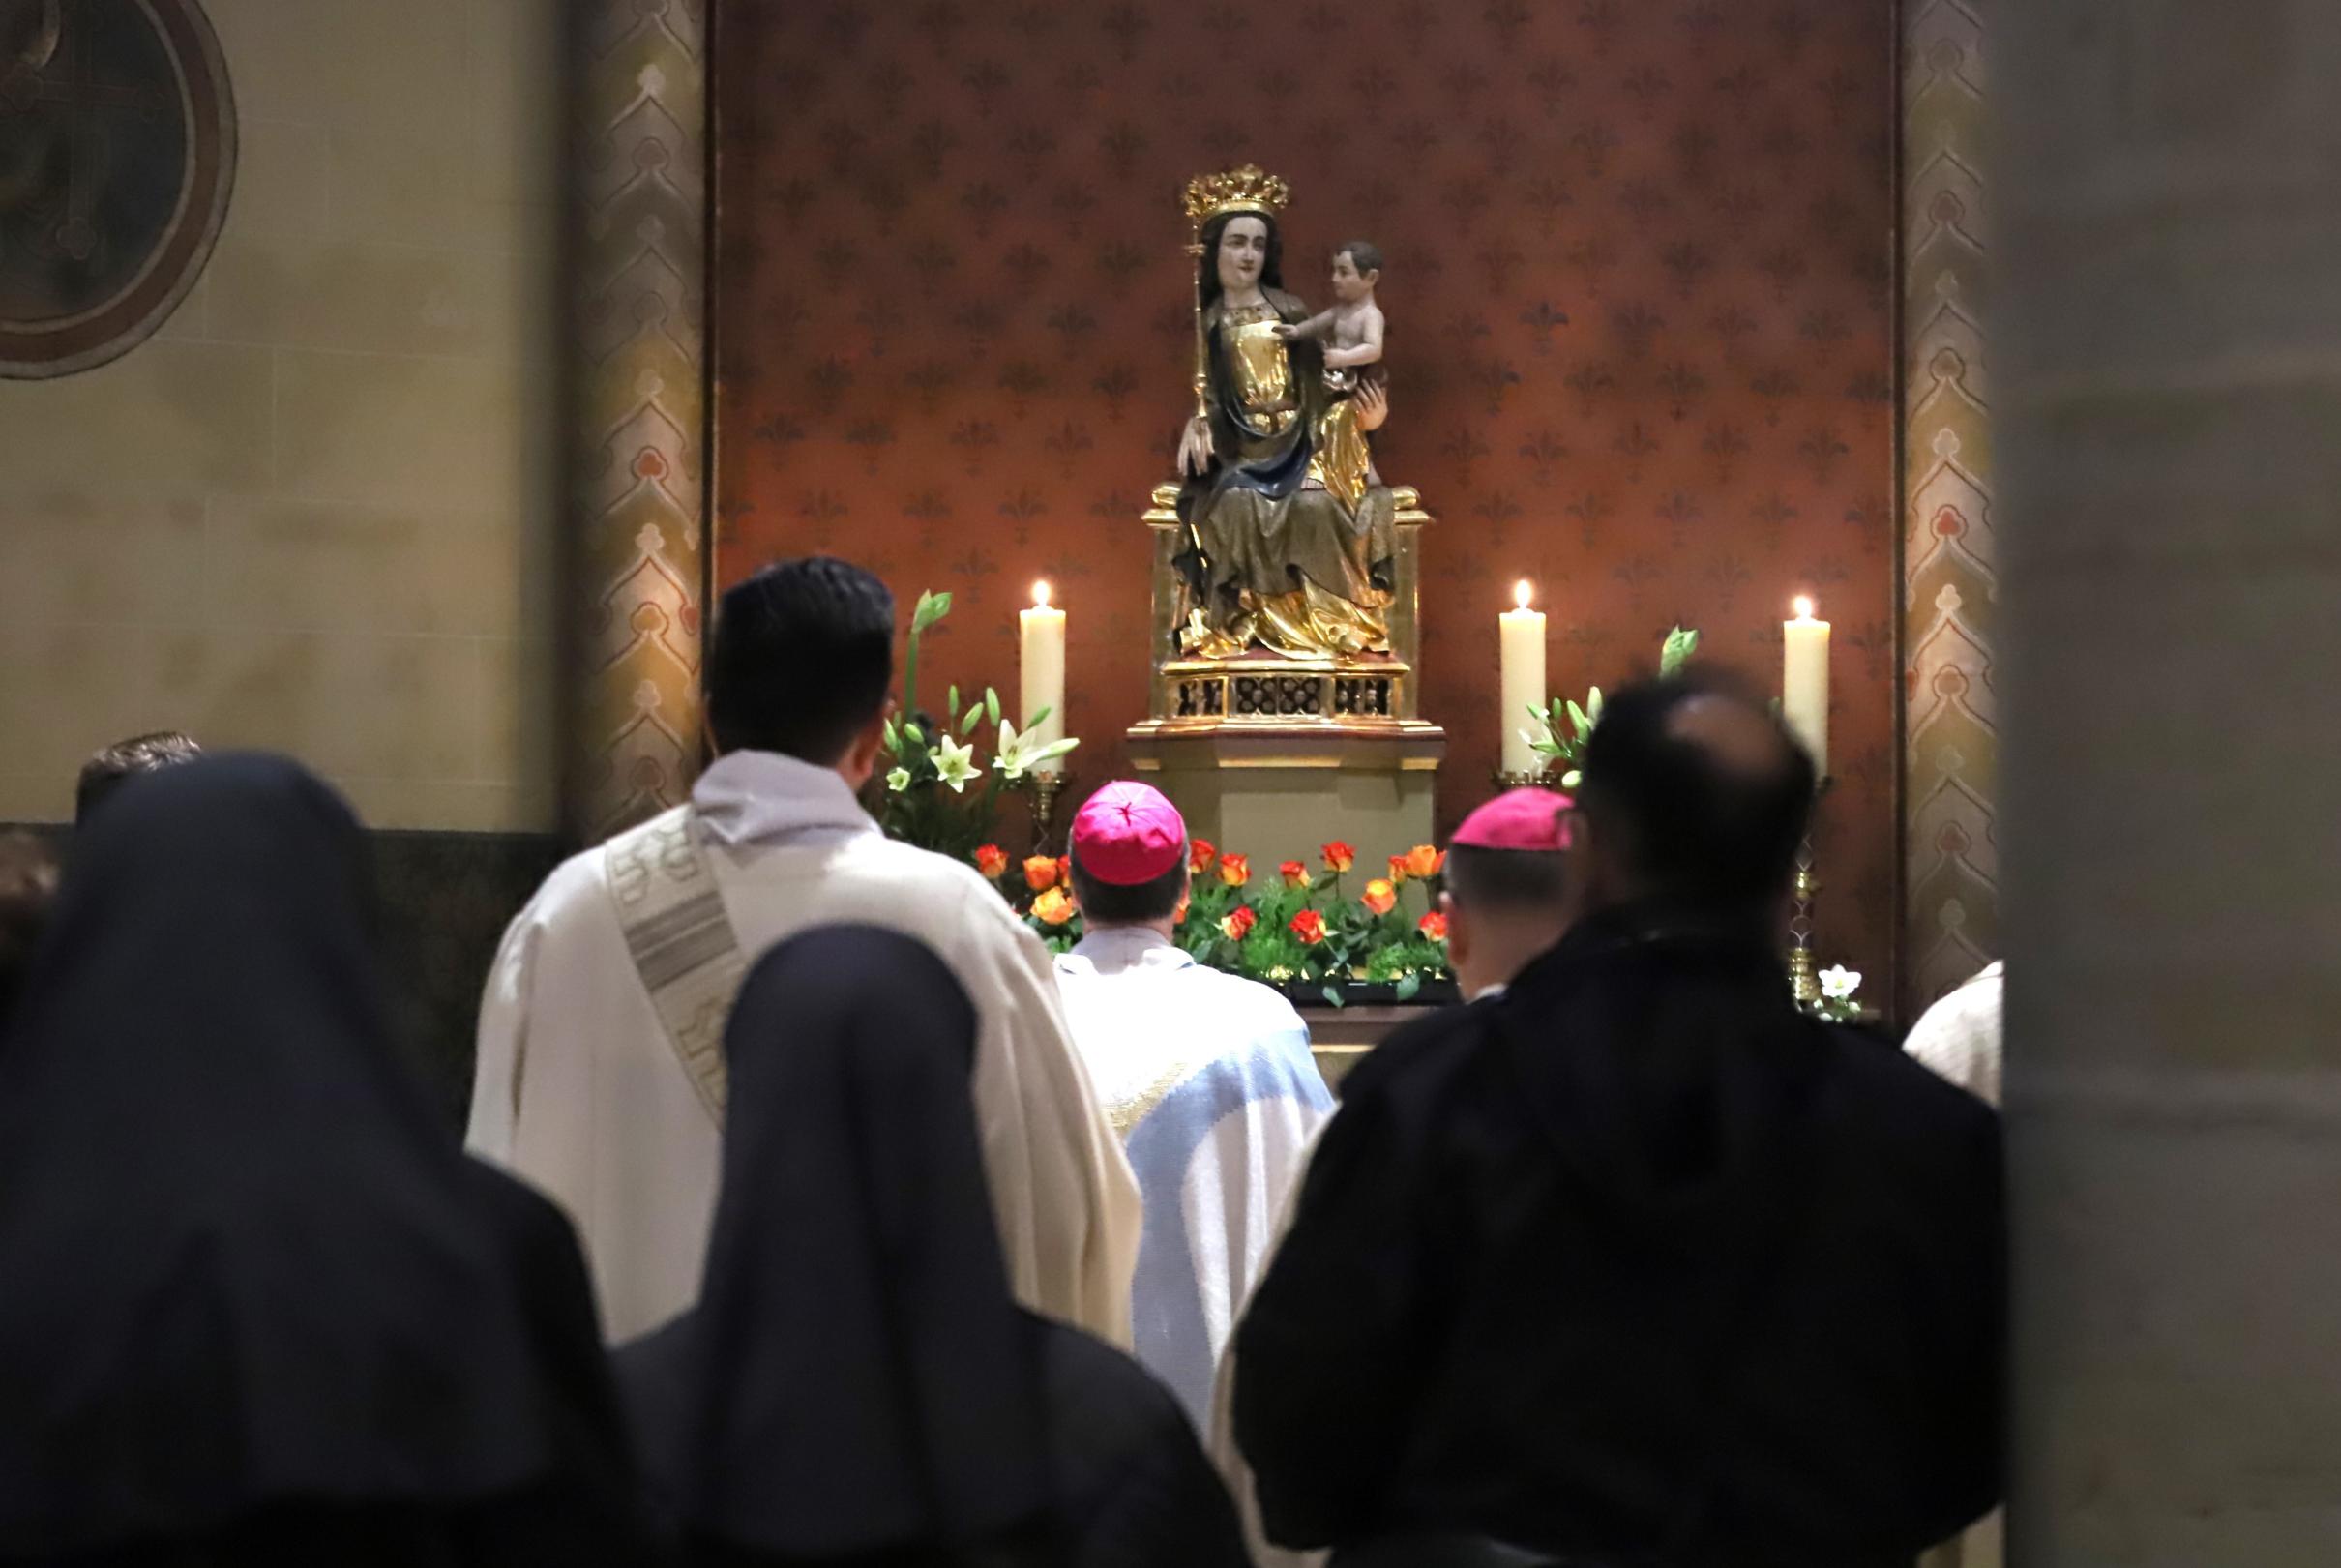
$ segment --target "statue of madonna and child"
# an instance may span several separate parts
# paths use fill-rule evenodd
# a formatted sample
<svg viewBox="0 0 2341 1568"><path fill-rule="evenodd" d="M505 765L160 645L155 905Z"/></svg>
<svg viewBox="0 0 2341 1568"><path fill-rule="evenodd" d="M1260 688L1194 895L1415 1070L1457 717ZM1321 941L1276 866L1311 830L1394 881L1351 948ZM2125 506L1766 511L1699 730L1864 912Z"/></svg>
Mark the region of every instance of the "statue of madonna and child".
<svg viewBox="0 0 2341 1568"><path fill-rule="evenodd" d="M1387 418L1386 378L1381 363L1384 324L1374 295L1383 258L1368 241L1347 241L1329 258L1333 307L1319 314L1284 286L1279 216L1290 195L1285 181L1249 166L1190 181L1184 206L1197 234L1197 411L1182 431L1178 449L1181 541L1174 561L1183 586L1178 642L1186 658L1229 659L1259 650L1294 659L1356 660L1389 653L1396 538L1394 495L1376 471L1367 434Z"/></svg>

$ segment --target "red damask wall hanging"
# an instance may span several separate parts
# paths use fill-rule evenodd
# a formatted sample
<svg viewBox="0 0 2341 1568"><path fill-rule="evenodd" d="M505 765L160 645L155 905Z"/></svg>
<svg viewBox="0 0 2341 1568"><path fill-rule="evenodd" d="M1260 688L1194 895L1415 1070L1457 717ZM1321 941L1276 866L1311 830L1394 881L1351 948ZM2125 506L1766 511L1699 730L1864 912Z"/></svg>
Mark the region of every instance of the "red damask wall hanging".
<svg viewBox="0 0 2341 1568"><path fill-rule="evenodd" d="M1189 174L1253 161L1289 179L1287 284L1322 306L1329 248L1361 237L1386 251L1392 412L1376 459L1439 517L1425 546L1423 712L1451 734L1438 798L1446 825L1485 795L1497 754L1496 617L1525 575L1553 617L1552 689L1571 695L1648 669L1671 623L1700 626L1707 653L1772 684L1789 596L1811 591L1836 628L1831 792L1821 841L1822 959L1868 971L1870 995L1887 996L1894 922L1893 27L1883 0L1470 0L1244 5L916 0L785 5L721 0L718 20L718 577L728 582L775 555L832 550L873 565L906 598L929 586L959 596L934 653L940 679L1015 685L1015 612L1035 577L1054 579L1068 612L1077 785L1119 772L1121 729L1146 711L1149 554L1139 514L1170 468L1192 361L1192 286L1177 192Z"/></svg>

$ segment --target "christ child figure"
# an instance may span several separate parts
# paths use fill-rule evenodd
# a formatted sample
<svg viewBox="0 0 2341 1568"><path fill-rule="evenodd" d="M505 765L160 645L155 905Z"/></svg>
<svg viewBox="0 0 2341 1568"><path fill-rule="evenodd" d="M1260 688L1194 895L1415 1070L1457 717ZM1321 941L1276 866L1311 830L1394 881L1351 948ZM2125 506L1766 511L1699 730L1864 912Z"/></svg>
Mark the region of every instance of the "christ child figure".
<svg viewBox="0 0 2341 1568"><path fill-rule="evenodd" d="M1335 305L1306 321L1278 329L1288 339L1323 339L1326 344L1323 354L1327 389L1339 395L1356 391L1362 382L1378 385L1387 379L1382 365L1385 319L1375 299L1382 266L1381 252L1371 242L1351 241L1339 248L1332 256L1331 282Z"/></svg>

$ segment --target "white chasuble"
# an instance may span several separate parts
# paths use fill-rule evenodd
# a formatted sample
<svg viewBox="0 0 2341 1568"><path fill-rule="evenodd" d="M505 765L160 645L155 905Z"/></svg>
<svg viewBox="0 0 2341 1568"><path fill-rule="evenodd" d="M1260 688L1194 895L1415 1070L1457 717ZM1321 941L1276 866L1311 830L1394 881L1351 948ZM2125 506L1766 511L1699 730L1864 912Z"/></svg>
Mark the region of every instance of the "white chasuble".
<svg viewBox="0 0 2341 1568"><path fill-rule="evenodd" d="M904 932L933 947L966 990L980 1018L972 1092L1005 1259L1018 1299L1036 1310L1127 1346L1130 1284L1139 1242L1139 1190L1068 1034L1046 950L973 868L885 839L835 772L771 754L743 751L719 759L695 787L690 821L742 954L750 962L781 939L814 925L859 922ZM658 1326L696 1303L721 1171L721 1131L706 1070L688 1067L646 991L612 895L607 856L595 848L560 866L506 932L484 996L467 1147L532 1181L560 1202L579 1228L610 1339L625 1340Z"/></svg>

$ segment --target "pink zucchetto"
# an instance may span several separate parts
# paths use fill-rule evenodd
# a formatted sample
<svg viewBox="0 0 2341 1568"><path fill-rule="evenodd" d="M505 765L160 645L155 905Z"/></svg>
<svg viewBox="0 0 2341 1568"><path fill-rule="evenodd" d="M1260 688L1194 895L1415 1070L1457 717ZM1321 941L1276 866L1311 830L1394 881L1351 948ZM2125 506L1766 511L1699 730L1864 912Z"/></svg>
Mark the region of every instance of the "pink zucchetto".
<svg viewBox="0 0 2341 1568"><path fill-rule="evenodd" d="M1571 797L1536 786L1511 789L1480 806L1467 816L1450 839L1451 845L1508 850L1552 851L1568 848L1570 839L1563 815L1575 806Z"/></svg>
<svg viewBox="0 0 2341 1568"><path fill-rule="evenodd" d="M1168 799L1150 785L1121 780L1103 786L1082 805L1072 823L1071 851L1082 871L1102 884L1134 887L1159 878L1185 860L1187 840L1183 818Z"/></svg>

